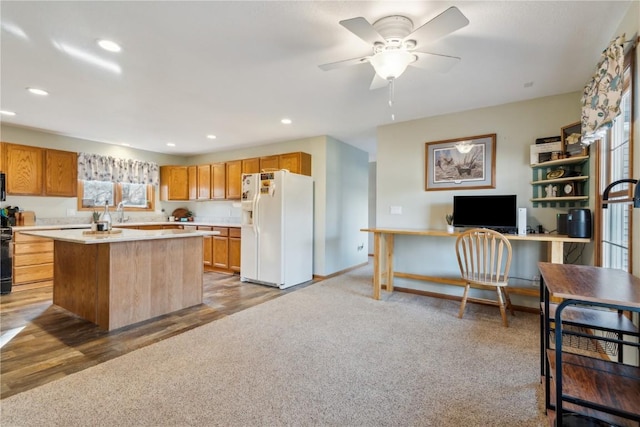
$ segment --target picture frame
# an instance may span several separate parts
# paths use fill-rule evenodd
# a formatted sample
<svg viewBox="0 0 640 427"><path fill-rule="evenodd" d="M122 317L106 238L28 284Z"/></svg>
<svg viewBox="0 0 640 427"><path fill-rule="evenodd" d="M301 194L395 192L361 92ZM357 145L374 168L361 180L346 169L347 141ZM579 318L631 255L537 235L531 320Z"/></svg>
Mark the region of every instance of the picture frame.
<svg viewBox="0 0 640 427"><path fill-rule="evenodd" d="M434 191L468 189L482 189L495 188L496 133L424 143L425 145L425 191Z"/></svg>
<svg viewBox="0 0 640 427"><path fill-rule="evenodd" d="M585 149L581 143L581 122L576 122L569 125L565 126L561 128L561 133L562 149L565 156L570 157L575 156L584 155Z"/></svg>

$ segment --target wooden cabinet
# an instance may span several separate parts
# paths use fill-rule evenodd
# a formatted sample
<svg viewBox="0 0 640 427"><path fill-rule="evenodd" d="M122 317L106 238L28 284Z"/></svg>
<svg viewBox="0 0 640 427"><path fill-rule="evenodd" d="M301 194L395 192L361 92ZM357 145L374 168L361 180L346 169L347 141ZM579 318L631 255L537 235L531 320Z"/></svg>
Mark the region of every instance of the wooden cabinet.
<svg viewBox="0 0 640 427"><path fill-rule="evenodd" d="M279 165L280 169L286 169L293 173L311 176L311 157L309 154L301 152L295 152L293 153L283 154L279 156Z"/></svg>
<svg viewBox="0 0 640 427"><path fill-rule="evenodd" d="M28 146L6 143L4 148L6 175L6 191L8 195L22 195L39 196L43 195L43 180L44 150L38 147Z"/></svg>
<svg viewBox="0 0 640 427"><path fill-rule="evenodd" d="M251 158L249 159L243 159L242 162L242 172L243 174L248 173L256 173L260 172L260 158Z"/></svg>
<svg viewBox="0 0 640 427"><path fill-rule="evenodd" d="M280 169L279 156L277 155L272 155L274 156L270 156L262 157L260 159L260 167L261 171L264 170L276 170Z"/></svg>
<svg viewBox="0 0 640 427"><path fill-rule="evenodd" d="M229 228L229 269L235 272L240 272L241 248L241 228Z"/></svg>
<svg viewBox="0 0 640 427"><path fill-rule="evenodd" d="M589 161L589 156L581 156L549 161L531 165L532 171L532 181L533 207L565 207L584 206L588 203Z"/></svg>
<svg viewBox="0 0 640 427"><path fill-rule="evenodd" d="M27 235L16 231L13 235L13 266L12 275L14 290L19 290L48 285L52 284L53 278L53 262L54 256L53 241L50 239Z"/></svg>
<svg viewBox="0 0 640 427"><path fill-rule="evenodd" d="M77 193L77 153L65 151L45 149L45 168L44 172L45 180L45 195L49 196L68 197L76 197Z"/></svg>
<svg viewBox="0 0 640 427"><path fill-rule="evenodd" d="M226 162L226 199L240 199L241 197L242 185L241 181L242 171L242 160L235 160L237 161Z"/></svg>
<svg viewBox="0 0 640 427"><path fill-rule="evenodd" d="M77 193L77 153L9 143L3 143L2 162L4 171L6 175L6 188L7 194L14 195L75 197Z"/></svg>
<svg viewBox="0 0 640 427"><path fill-rule="evenodd" d="M213 252L212 267L219 269L228 270L229 266L229 257L228 250L229 246L228 241L228 227L213 227L213 231L219 231L221 234L213 236Z"/></svg>
<svg viewBox="0 0 640 427"><path fill-rule="evenodd" d="M197 166L190 166L187 168L188 182L188 196L189 200L196 200L198 196L198 177Z"/></svg>
<svg viewBox="0 0 640 427"><path fill-rule="evenodd" d="M240 271L240 251L241 247L240 234L240 228L234 227L198 226L198 230L217 231L221 234L212 236L205 236L203 240L203 263L206 270L224 273L232 273Z"/></svg>
<svg viewBox="0 0 640 427"><path fill-rule="evenodd" d="M211 165L212 171L212 180L211 187L212 191L211 198L215 200L225 199L226 195L226 163L215 163Z"/></svg>
<svg viewBox="0 0 640 427"><path fill-rule="evenodd" d="M211 199L211 165L201 165L197 166L197 189L198 187L197 196L197 200L207 200Z"/></svg>
<svg viewBox="0 0 640 427"><path fill-rule="evenodd" d="M189 200L189 190L188 167L184 166L160 166L160 200L166 201L181 200Z"/></svg>

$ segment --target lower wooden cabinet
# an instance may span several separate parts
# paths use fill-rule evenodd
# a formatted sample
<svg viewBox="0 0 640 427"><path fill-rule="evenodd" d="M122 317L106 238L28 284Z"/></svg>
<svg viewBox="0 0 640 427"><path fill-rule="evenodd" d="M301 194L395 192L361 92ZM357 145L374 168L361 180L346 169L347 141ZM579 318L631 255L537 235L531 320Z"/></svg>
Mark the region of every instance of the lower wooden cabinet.
<svg viewBox="0 0 640 427"><path fill-rule="evenodd" d="M240 251L241 249L240 228L236 227L224 227L198 226L198 230L213 231L219 231L219 235L204 237L203 242L203 263L206 270L227 273L233 273L240 272Z"/></svg>
<svg viewBox="0 0 640 427"><path fill-rule="evenodd" d="M13 237L13 269L12 273L13 283L13 291L27 289L51 284L53 280L53 261L54 257L53 240L24 234L19 232L14 232Z"/></svg>

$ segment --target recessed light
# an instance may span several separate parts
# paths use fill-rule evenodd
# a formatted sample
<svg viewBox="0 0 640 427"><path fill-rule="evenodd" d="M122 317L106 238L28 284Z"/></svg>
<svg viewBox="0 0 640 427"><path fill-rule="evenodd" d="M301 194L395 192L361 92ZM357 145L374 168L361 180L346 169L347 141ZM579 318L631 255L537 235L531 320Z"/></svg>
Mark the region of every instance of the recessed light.
<svg viewBox="0 0 640 427"><path fill-rule="evenodd" d="M292 122L292 120L288 118L283 118L281 121L282 124L291 124Z"/></svg>
<svg viewBox="0 0 640 427"><path fill-rule="evenodd" d="M44 96L48 95L48 92L42 89L28 87L27 89L30 93L42 96Z"/></svg>
<svg viewBox="0 0 640 427"><path fill-rule="evenodd" d="M175 143L167 143L166 145L170 147L175 147Z"/></svg>
<svg viewBox="0 0 640 427"><path fill-rule="evenodd" d="M121 47L116 43L112 41L104 39L101 39L97 41L98 45L105 50L112 52L119 52L121 51Z"/></svg>
<svg viewBox="0 0 640 427"><path fill-rule="evenodd" d="M208 134L210 135L205 136L209 139L212 139L213 140L217 138L216 135Z"/></svg>
<svg viewBox="0 0 640 427"><path fill-rule="evenodd" d="M15 112L4 110L0 110L0 114L2 115L11 116L15 116L16 114Z"/></svg>

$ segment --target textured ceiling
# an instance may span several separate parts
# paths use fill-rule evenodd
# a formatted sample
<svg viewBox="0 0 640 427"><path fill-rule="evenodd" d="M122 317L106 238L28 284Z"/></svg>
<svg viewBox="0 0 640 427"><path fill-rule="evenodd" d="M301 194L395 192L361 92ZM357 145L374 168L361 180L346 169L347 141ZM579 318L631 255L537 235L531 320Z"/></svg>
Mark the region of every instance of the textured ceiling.
<svg viewBox="0 0 640 427"><path fill-rule="evenodd" d="M631 2L627 1L501 1L421 2L313 1L89 2L30 1L1 1L0 108L18 113L13 117L2 116L3 122L106 143L128 143L134 148L172 154L193 155L327 134L369 152L375 159L376 127L391 123L391 112L396 122L581 90ZM444 75L411 67L396 81L394 110L387 105L388 90L368 90L374 73L369 63L323 72L317 65L371 54L370 46L338 24L340 20L361 16L372 22L387 15L405 15L418 27L451 6L457 6L471 24L421 49L431 52L461 57L460 63ZM105 52L94 44L99 37L118 41L124 49L118 53ZM24 88L37 86L50 92L48 97L35 97ZM282 117L292 118L291 126L279 123ZM207 140L206 134L216 134L217 140Z"/></svg>

